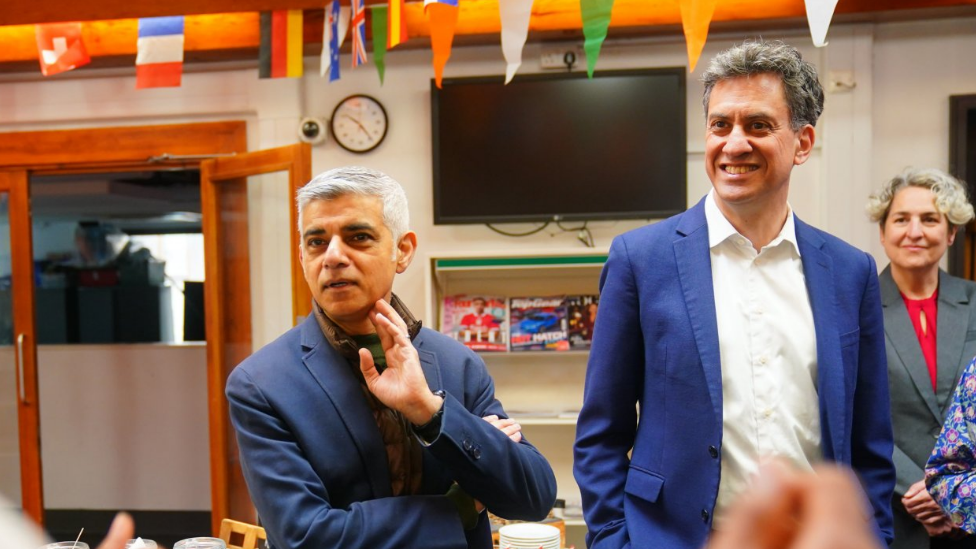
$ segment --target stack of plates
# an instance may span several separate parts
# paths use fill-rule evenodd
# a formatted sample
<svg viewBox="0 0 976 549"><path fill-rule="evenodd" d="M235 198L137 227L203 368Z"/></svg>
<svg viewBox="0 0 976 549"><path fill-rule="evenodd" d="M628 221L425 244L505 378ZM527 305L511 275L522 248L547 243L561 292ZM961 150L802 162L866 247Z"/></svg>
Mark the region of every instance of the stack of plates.
<svg viewBox="0 0 976 549"><path fill-rule="evenodd" d="M534 523L518 523L504 526L499 529L499 539L500 549L560 549L560 531L555 527L547 525Z"/></svg>

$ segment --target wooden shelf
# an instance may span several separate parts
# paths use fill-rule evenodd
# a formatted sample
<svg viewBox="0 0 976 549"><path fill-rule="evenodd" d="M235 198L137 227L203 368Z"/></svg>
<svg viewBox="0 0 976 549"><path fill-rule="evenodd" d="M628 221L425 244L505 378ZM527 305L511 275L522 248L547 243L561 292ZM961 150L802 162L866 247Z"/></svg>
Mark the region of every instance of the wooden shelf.
<svg viewBox="0 0 976 549"><path fill-rule="evenodd" d="M576 416L570 417L552 416L522 415L512 414L510 418L522 425L561 426L575 426L578 418Z"/></svg>
<svg viewBox="0 0 976 549"><path fill-rule="evenodd" d="M599 254L579 255L539 256L476 257L464 258L441 258L432 260L435 272L467 270L514 269L550 268L555 267L565 268L584 267L602 267L609 256L604 253Z"/></svg>

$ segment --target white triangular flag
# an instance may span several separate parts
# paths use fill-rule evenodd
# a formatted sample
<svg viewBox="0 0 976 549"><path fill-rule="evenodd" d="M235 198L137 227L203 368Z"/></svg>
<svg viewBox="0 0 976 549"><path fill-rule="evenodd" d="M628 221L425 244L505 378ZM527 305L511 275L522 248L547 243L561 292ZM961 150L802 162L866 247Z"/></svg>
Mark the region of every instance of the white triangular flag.
<svg viewBox="0 0 976 549"><path fill-rule="evenodd" d="M499 0L499 7L501 27L501 42L504 57L507 63L505 85L511 81L522 62L522 52L527 36L532 8L533 0Z"/></svg>
<svg viewBox="0 0 976 549"><path fill-rule="evenodd" d="M813 42L816 47L822 47L827 44L826 37L831 20L838 0L805 0L805 4L808 22Z"/></svg>
<svg viewBox="0 0 976 549"><path fill-rule="evenodd" d="M331 53L328 46L331 42L331 26L328 20L329 9L327 6L326 11L326 19L323 31L323 47L321 55L320 75L324 77L328 74L331 64ZM340 10L338 24L338 45L341 48L347 34L351 16L351 6L341 6Z"/></svg>

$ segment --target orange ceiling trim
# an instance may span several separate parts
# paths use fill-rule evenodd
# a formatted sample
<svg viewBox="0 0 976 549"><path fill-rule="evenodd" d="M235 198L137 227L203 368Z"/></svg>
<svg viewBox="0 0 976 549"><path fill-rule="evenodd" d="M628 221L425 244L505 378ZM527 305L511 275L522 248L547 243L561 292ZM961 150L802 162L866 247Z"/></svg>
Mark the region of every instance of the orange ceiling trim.
<svg viewBox="0 0 976 549"><path fill-rule="evenodd" d="M257 48L259 43L258 16L256 12L231 11L252 8L282 8L286 5L278 0L193 0L194 9L188 9L183 13L197 13L217 7L233 12L202 15L187 15L185 21L185 52L214 52ZM119 2L94 1L86 4L75 0L4 0L4 8L0 10L0 23L11 20L21 5L38 21L49 21L55 19L37 14L38 5L48 8L63 6L60 21L74 14L84 21L86 14L119 13L132 14L135 9L140 16L175 15L187 5L181 0L154 0ZM82 25L86 47L93 58L136 54L137 18L92 21ZM671 25L680 30L681 18L678 3L674 0L615 0L610 28L667 26ZM805 18L804 0L721 0L716 7L712 22ZM580 30L581 26L579 0L535 0L529 30L536 31ZM497 0L461 0L456 35L498 34L500 30ZM945 8L976 5L976 0L845 0L837 5L836 14L850 14L917 9ZM38 58L33 25L0 26L0 64L33 61ZM423 2L406 2L404 15L411 39L429 37L428 21L423 12ZM305 44L320 45L322 24L321 7L307 12L304 39ZM312 0L289 0L287 8L307 7ZM367 4L386 3L378 0L367 0ZM321 6L324 0L314 0L315 6Z"/></svg>
<svg viewBox="0 0 976 549"><path fill-rule="evenodd" d="M185 17L184 34L184 50L188 52L251 48L257 47L260 38L257 12L190 16ZM138 35L138 19L118 19L116 20L87 22L82 24L82 34L89 56L96 57L135 54ZM34 25L0 26L0 63L16 61L36 60L38 56Z"/></svg>

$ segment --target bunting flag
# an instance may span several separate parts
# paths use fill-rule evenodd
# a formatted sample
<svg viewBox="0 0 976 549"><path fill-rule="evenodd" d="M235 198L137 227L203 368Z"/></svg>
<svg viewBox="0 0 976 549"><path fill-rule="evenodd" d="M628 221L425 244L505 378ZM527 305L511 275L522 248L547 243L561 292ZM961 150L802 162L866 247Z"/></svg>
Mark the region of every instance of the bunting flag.
<svg viewBox="0 0 976 549"><path fill-rule="evenodd" d="M143 18L138 21L138 32L136 66L136 89L161 87L179 87L181 83L184 51L184 16L166 17Z"/></svg>
<svg viewBox="0 0 976 549"><path fill-rule="evenodd" d="M40 68L43 75L48 76L71 70L89 63L90 59L83 41L81 31L81 23L74 22L72 23L64 23L42 24L35 25L35 33L39 56Z"/></svg>
<svg viewBox="0 0 976 549"><path fill-rule="evenodd" d="M522 50L527 38L532 8L533 0L499 0L499 6L501 29L501 41L503 54L507 64L505 84L511 81L521 64L522 60Z"/></svg>
<svg viewBox="0 0 976 549"><path fill-rule="evenodd" d="M367 57L365 43L366 39L365 24L365 11L364 0L351 0L351 11L352 15L351 19L352 37L351 49L352 57L352 68L367 63Z"/></svg>
<svg viewBox="0 0 976 549"><path fill-rule="evenodd" d="M387 48L387 29L388 9L386 5L376 5L370 7L371 11L371 25L373 45L373 57L374 63L377 68L378 75L382 86L385 74L385 56Z"/></svg>
<svg viewBox="0 0 976 549"><path fill-rule="evenodd" d="M404 0L389 0L388 19L387 49L390 49L408 40L406 22L404 14Z"/></svg>
<svg viewBox="0 0 976 549"><path fill-rule="evenodd" d="M323 49L321 55L320 75L324 78L327 74L331 74L331 66L332 54L331 47L333 31L329 20L332 4L330 3L325 8L325 23L323 26ZM341 47L347 34L351 15L350 7L346 6L340 6L339 10L338 20L336 25L338 37L336 44L336 58L338 58L338 51Z"/></svg>
<svg viewBox="0 0 976 549"><path fill-rule="evenodd" d="M813 42L816 47L822 47L827 44L826 37L831 20L837 4L837 0L805 0L805 5L808 22Z"/></svg>
<svg viewBox="0 0 976 549"><path fill-rule="evenodd" d="M680 0L680 6L683 30L685 36L689 62L689 72L694 71L707 38L709 26L718 0Z"/></svg>
<svg viewBox="0 0 976 549"><path fill-rule="evenodd" d="M450 56L458 18L459 9L456 0L424 0L424 10L429 22L436 87L441 88L443 71Z"/></svg>
<svg viewBox="0 0 976 549"><path fill-rule="evenodd" d="M261 12L260 19L259 78L279 78L283 77L296 78L301 77L303 73L303 17L302 10L277 10L269 12Z"/></svg>
<svg viewBox="0 0 976 549"><path fill-rule="evenodd" d="M328 48L330 53L329 74L329 81L332 82L340 79L339 56L339 25L340 13L339 0L333 0L327 11L326 25L329 27L329 39Z"/></svg>
<svg viewBox="0 0 976 549"><path fill-rule="evenodd" d="M613 0L580 0L584 39L584 49L587 60L587 71L588 77L592 78L599 52L606 37L610 21L613 4Z"/></svg>

